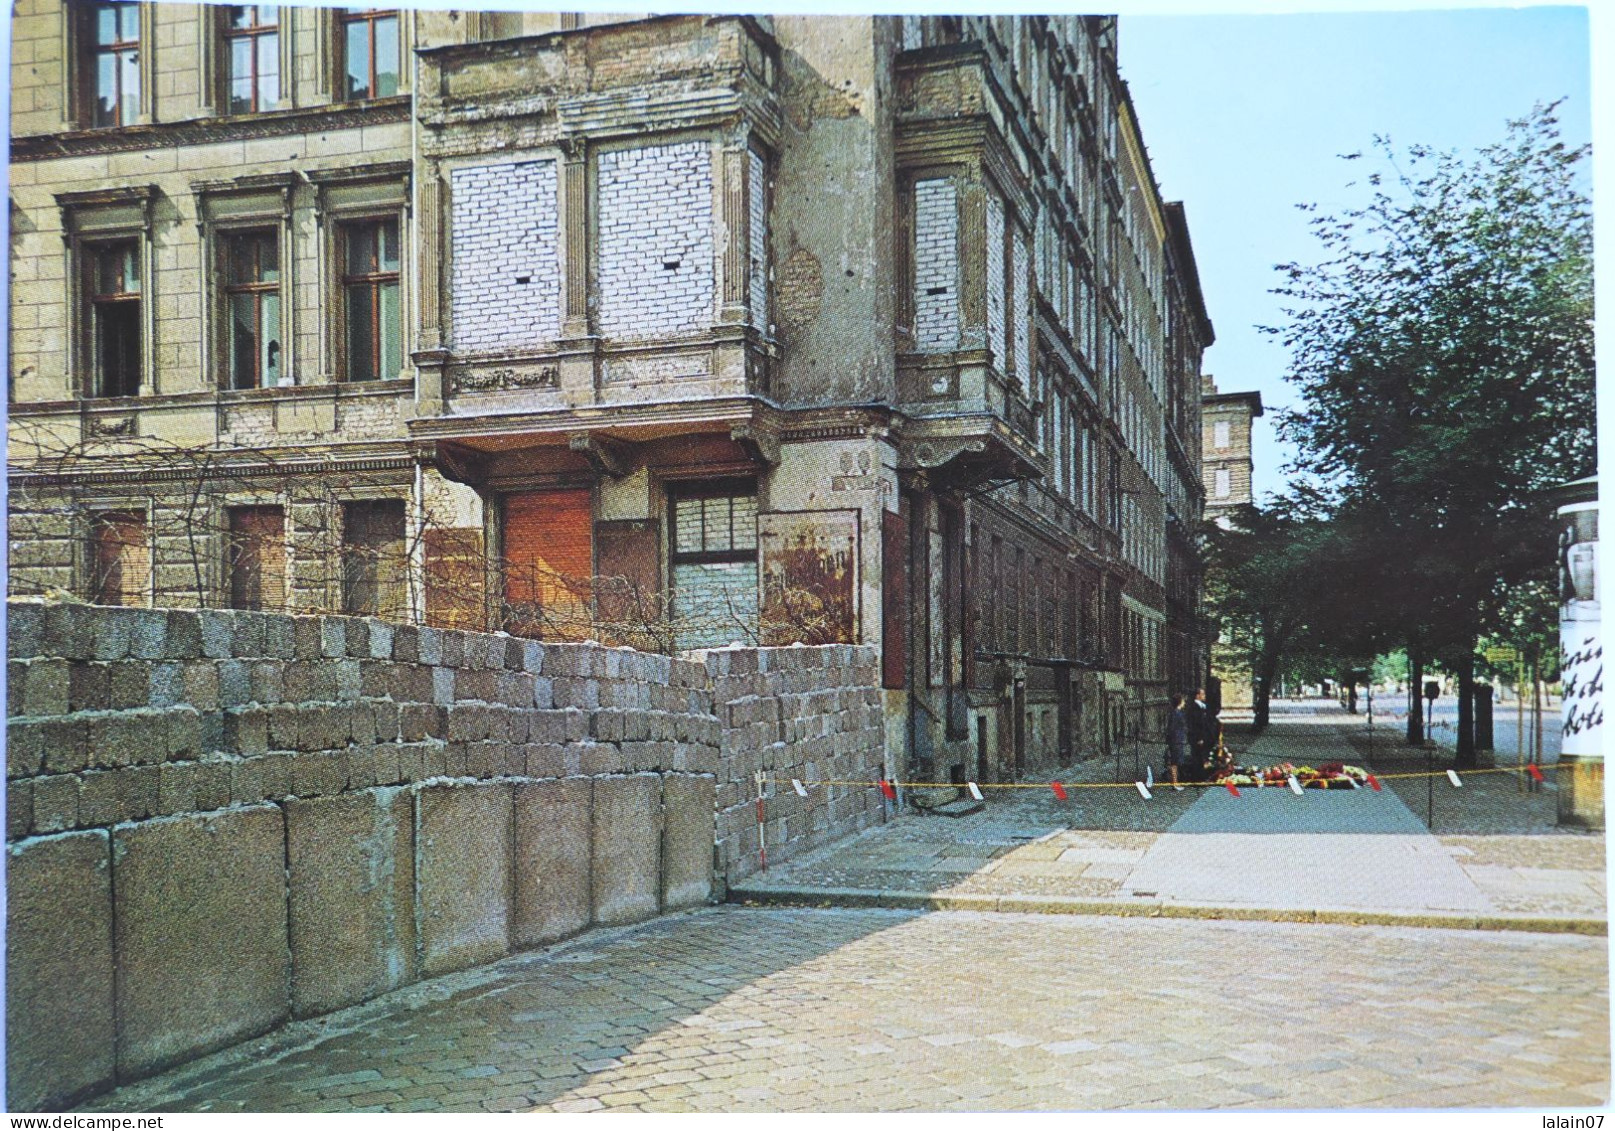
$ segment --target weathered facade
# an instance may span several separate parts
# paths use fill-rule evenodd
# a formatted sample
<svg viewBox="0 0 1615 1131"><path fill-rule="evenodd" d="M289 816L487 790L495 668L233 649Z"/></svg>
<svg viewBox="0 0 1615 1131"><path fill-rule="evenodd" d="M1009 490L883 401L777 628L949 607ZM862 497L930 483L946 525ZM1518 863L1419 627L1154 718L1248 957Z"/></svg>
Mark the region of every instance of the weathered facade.
<svg viewBox="0 0 1615 1131"><path fill-rule="evenodd" d="M1006 778L1027 767L1102 751L1205 667L1198 610L1199 360L1211 338L1181 207L1162 203L1116 62L1117 21L1109 17L618 17L22 1L13 24L12 589L62 589L102 603L333 611L674 651L740 641L868 644L881 650L889 772L912 778Z"/></svg>
<svg viewBox="0 0 1615 1131"><path fill-rule="evenodd" d="M1213 376L1202 377L1202 397L1203 481L1206 489L1205 518L1226 527L1232 520L1231 512L1238 507L1252 505L1254 501L1253 484L1254 465L1252 443L1253 421L1264 413L1259 392L1218 392Z"/></svg>

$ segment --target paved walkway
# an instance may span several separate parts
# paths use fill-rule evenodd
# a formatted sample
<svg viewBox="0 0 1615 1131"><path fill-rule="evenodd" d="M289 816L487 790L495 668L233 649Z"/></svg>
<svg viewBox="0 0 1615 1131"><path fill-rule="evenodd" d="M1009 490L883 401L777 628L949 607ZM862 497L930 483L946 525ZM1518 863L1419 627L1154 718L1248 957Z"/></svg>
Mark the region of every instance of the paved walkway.
<svg viewBox="0 0 1615 1131"><path fill-rule="evenodd" d="M433 981L211 1057L101 1099L96 1111L984 1111L1522 1107L1535 1110L1605 1104L1610 1090L1606 939L1564 935L1280 923L870 910L753 909L723 906L584 937L567 946Z"/></svg>
<svg viewBox="0 0 1615 1131"><path fill-rule="evenodd" d="M925 894L933 906L1023 907L1029 898L1076 900L1078 910L1157 911L1328 917L1377 916L1399 921L1601 929L1606 916L1604 837L1558 828L1552 792L1523 793L1513 776L1469 775L1457 789L1442 775L1432 788L1423 780L1390 780L1382 791L1309 791L1298 797L1285 788L1243 788L1237 799L1220 788L1189 788L1179 794L1160 782L1147 802L1133 788L1071 789L1065 802L1043 789L990 792L984 812L960 819L907 815L858 838L755 876L736 891L741 898L783 898L794 892L845 901L899 904ZM1357 763L1402 754L1380 733L1371 749L1363 720L1327 702L1277 704L1270 729L1258 739L1234 730L1229 741L1243 765ZM1066 784L1101 784L1134 779L1131 753L1117 760L1089 760L1059 774ZM1422 769L1422 762L1385 762L1389 770Z"/></svg>

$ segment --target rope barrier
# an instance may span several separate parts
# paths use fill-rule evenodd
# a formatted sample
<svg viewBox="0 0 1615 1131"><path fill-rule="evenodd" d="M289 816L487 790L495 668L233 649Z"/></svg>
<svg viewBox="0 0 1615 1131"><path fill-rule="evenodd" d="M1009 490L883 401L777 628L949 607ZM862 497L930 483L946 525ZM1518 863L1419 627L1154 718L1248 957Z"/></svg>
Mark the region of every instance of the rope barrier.
<svg viewBox="0 0 1615 1131"><path fill-rule="evenodd" d="M795 787L858 787L879 788L889 799L896 789L968 788L972 790L1041 790L1059 793L1075 790L1110 789L1135 790L1137 782L1074 783L1062 781L1001 783L908 781L893 779L774 779L759 775L759 783L795 790L800 796L802 790ZM1524 767L1501 767L1466 769L1461 772L1463 777L1493 774L1508 774L1542 780L1541 770L1532 764ZM1370 774L1377 781L1414 780L1445 777L1452 781L1460 771L1444 770ZM1185 788L1225 788L1229 783L1225 780L1179 783ZM1287 781L1258 784L1236 783L1245 788L1287 788Z"/></svg>

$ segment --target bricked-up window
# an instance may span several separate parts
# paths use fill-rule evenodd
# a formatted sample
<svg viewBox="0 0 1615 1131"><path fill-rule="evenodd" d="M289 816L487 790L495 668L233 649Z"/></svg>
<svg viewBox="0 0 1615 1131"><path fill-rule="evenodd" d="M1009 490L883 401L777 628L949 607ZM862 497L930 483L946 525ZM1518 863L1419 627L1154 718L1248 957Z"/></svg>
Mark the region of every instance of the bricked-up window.
<svg viewBox="0 0 1615 1131"><path fill-rule="evenodd" d="M598 327L603 336L621 339L639 339L708 329L714 317L715 281L711 145L704 141L601 152L598 159L598 227L597 272L599 294Z"/></svg>
<svg viewBox="0 0 1615 1131"><path fill-rule="evenodd" d="M224 30L226 73L229 114L243 114L275 109L280 101L278 8L273 5L228 6Z"/></svg>
<svg viewBox="0 0 1615 1131"><path fill-rule="evenodd" d="M226 566L230 587L231 608L267 611L282 611L285 607L286 579L286 558L284 509L279 506L231 507L228 517L229 527L226 551Z"/></svg>
<svg viewBox="0 0 1615 1131"><path fill-rule="evenodd" d="M1231 429L1229 421L1217 421L1213 423L1214 441L1214 448L1225 449L1231 446Z"/></svg>
<svg viewBox="0 0 1615 1131"><path fill-rule="evenodd" d="M679 487L670 497L670 559L677 647L681 649L722 646L734 641L749 642L757 631L758 603L756 487L750 481L720 481L715 483Z"/></svg>
<svg viewBox="0 0 1615 1131"><path fill-rule="evenodd" d="M282 372L281 313L278 232L270 230L229 234L223 241L223 258L229 386L236 389L264 388L278 386Z"/></svg>
<svg viewBox="0 0 1615 1131"><path fill-rule="evenodd" d="M1215 469L1214 476L1214 497L1221 498L1228 498L1231 494L1231 475L1229 470L1225 468Z"/></svg>
<svg viewBox="0 0 1615 1131"><path fill-rule="evenodd" d="M958 210L956 188L950 180L936 179L917 182L914 187L914 332L916 348L922 352L950 352L958 348L959 316L958 250Z"/></svg>
<svg viewBox="0 0 1615 1131"><path fill-rule="evenodd" d="M458 353L531 348L559 337L561 316L561 269L556 162L548 160L458 168L451 173L452 310L453 344Z"/></svg>
<svg viewBox="0 0 1615 1131"><path fill-rule="evenodd" d="M347 380L354 381L397 378L402 369L399 283L400 273L398 220L392 218L353 222L344 226L342 244Z"/></svg>
<svg viewBox="0 0 1615 1131"><path fill-rule="evenodd" d="M120 511L100 513L93 517L89 533L87 598L92 604L129 606L146 605L150 589L151 557L146 516L140 513Z"/></svg>
<svg viewBox="0 0 1615 1131"><path fill-rule="evenodd" d="M88 246L86 257L88 312L91 362L91 397L138 396L141 383L141 293L139 241L121 240L114 243Z"/></svg>
<svg viewBox="0 0 1615 1131"><path fill-rule="evenodd" d="M405 508L403 500L368 500L343 503L342 559L343 611L349 615L400 619L406 607L407 558L405 528Z"/></svg>
<svg viewBox="0 0 1615 1131"><path fill-rule="evenodd" d="M87 124L95 128L129 125L138 121L140 101L140 4L131 2L93 4L86 16L87 26L81 25L84 37L82 90L87 111Z"/></svg>
<svg viewBox="0 0 1615 1131"><path fill-rule="evenodd" d="M397 10L346 10L340 17L343 51L343 94L345 100L351 101L390 97L398 93L400 62L399 18Z"/></svg>

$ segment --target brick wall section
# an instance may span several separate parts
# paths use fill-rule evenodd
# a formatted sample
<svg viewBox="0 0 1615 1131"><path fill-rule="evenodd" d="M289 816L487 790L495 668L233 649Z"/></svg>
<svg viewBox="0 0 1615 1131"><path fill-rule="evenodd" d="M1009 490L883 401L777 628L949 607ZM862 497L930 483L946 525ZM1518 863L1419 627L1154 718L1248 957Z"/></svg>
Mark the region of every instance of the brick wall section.
<svg viewBox="0 0 1615 1131"><path fill-rule="evenodd" d="M709 650L703 654L720 726L717 813L718 870L731 881L760 869L755 773L766 773L765 829L769 862L778 862L881 822L882 806L879 790L870 786L813 784L823 782L873 782L881 775L884 728L877 663L872 649L849 646ZM808 786L806 799L795 793L790 783L794 777Z"/></svg>
<svg viewBox="0 0 1615 1131"><path fill-rule="evenodd" d="M714 315L714 259L711 149L706 143L694 142L605 152L599 156L598 242L599 330L605 337L640 338L699 330L711 325Z"/></svg>
<svg viewBox="0 0 1615 1131"><path fill-rule="evenodd" d="M916 182L914 193L915 225L915 334L917 348L923 352L950 352L958 347L958 214L956 189L950 181L937 179Z"/></svg>
<svg viewBox="0 0 1615 1131"><path fill-rule="evenodd" d="M1007 369L1009 360L1006 339L1006 297L1005 214L1003 202L996 193L989 191L987 197L986 219L987 233L987 299L988 343L994 364L1001 369Z"/></svg>
<svg viewBox="0 0 1615 1131"><path fill-rule="evenodd" d="M762 156L753 150L749 152L748 188L749 302L752 325L765 334L769 333L768 288L768 245L766 168Z"/></svg>
<svg viewBox="0 0 1615 1131"><path fill-rule="evenodd" d="M557 172L554 160L456 169L452 175L452 315L454 348L465 353L535 346L560 336L560 262L558 250Z"/></svg>
<svg viewBox="0 0 1615 1131"><path fill-rule="evenodd" d="M762 768L787 785L769 801L770 854L780 859L880 819L877 789L815 786L804 801L789 790L788 779L873 779L881 762L883 736L872 649L842 647L726 650L691 659L340 617L120 608L14 599L8 603L8 867L38 880L29 899L8 902L8 976L40 988L8 1014L8 1101L13 1111L56 1107L279 1025L358 1002L415 980L557 939L595 923L621 923L702 902L715 885L752 869L756 846L753 772Z"/></svg>
<svg viewBox="0 0 1615 1131"><path fill-rule="evenodd" d="M1030 293L1032 282L1030 267L1030 251L1025 233L1017 228L1013 250L1013 286L1014 290L1013 329L1013 346L1016 372L1027 388L1034 388L1031 372L1030 343L1031 310Z"/></svg>

